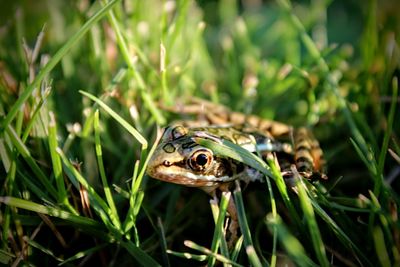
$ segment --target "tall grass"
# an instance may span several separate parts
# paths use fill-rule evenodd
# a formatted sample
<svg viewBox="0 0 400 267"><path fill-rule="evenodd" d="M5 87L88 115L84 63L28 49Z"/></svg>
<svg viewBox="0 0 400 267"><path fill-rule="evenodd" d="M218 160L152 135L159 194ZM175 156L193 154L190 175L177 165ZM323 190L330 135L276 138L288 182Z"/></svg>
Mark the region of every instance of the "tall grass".
<svg viewBox="0 0 400 267"><path fill-rule="evenodd" d="M400 266L398 207L400 151L398 136L399 19L396 12L400 6L394 1L369 0L366 5L360 2L330 1L292 2L285 0L268 2L223 0L218 2L202 1L81 1L43 1L36 3L6 3L2 9L0 33L0 177L1 263L5 265L101 265L185 266L189 264L215 266L219 262L227 266L279 266L286 263L304 266ZM161 132L160 128L175 119L187 119L187 115L170 113L159 107L180 105L194 96L229 106L234 110L313 129L325 153L329 179L325 181L304 181L299 176L294 185L286 185L273 159L264 160L231 143L196 140L222 156L232 157L264 173L266 184L256 183L243 187L237 183L233 192L223 193L218 201L198 190L156 181L146 175L145 170ZM230 219L226 211L230 200L236 203L241 236L232 248L228 247L226 227Z"/></svg>

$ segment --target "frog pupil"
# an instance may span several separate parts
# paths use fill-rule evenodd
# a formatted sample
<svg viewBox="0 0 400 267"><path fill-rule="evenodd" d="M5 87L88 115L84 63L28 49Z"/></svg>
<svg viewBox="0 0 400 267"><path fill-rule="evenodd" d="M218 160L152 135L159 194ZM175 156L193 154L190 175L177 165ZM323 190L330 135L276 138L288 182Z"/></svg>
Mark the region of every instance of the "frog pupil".
<svg viewBox="0 0 400 267"><path fill-rule="evenodd" d="M207 164L208 160L208 159L207 155L202 153L203 154L199 154L196 158L196 162L198 165L203 166Z"/></svg>

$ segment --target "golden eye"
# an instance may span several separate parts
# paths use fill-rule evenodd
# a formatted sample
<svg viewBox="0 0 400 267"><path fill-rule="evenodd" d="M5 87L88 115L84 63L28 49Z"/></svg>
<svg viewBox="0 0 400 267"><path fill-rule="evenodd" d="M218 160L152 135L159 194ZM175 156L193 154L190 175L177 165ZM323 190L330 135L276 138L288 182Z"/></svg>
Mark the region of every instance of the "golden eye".
<svg viewBox="0 0 400 267"><path fill-rule="evenodd" d="M213 156L211 151L204 149L199 150L195 151L189 159L189 165L193 170L200 171L207 169L211 164L213 159Z"/></svg>

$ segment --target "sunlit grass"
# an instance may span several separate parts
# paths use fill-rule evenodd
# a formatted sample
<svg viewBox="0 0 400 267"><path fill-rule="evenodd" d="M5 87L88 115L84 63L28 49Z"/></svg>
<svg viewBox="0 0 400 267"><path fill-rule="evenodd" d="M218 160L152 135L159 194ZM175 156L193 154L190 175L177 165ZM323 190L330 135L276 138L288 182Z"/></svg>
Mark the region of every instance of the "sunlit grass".
<svg viewBox="0 0 400 267"><path fill-rule="evenodd" d="M0 219L1 236L0 263L8 265L102 265L185 266L196 264L235 266L278 266L285 263L293 263L298 266L400 266L398 207L400 148L398 139L399 127L398 121L399 18L390 11L399 7L395 1L359 3L341 3L337 1L312 1L312 4L280 0L259 5L253 1L161 1L105 1L42 1L34 5L5 4L4 22L0 28L0 153L1 160ZM223 104L234 110L313 129L324 151L328 169L328 181L304 181L298 176L294 184L286 184L274 160L269 158L265 162L259 157L229 142L216 142L199 138L194 141L213 150L216 155L235 158L264 174L265 184L233 185L234 190L212 199L200 190L155 181L146 175L146 167L160 137L160 128L175 119L194 118L183 114L173 114L159 107L174 107L194 96ZM228 223L231 219L227 211L228 201L235 201L240 229L238 241L229 248ZM336 24L348 26L338 31Z"/></svg>

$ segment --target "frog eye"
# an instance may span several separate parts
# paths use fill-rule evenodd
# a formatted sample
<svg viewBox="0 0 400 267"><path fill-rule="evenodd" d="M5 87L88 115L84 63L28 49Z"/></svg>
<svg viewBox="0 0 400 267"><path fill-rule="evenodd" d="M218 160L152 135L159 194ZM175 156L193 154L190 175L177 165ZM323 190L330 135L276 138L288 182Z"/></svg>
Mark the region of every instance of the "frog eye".
<svg viewBox="0 0 400 267"><path fill-rule="evenodd" d="M189 159L189 165L193 170L198 171L202 171L208 168L211 164L213 160L213 156L211 151L204 149L200 149L202 150L197 150L197 151L193 153Z"/></svg>
<svg viewBox="0 0 400 267"><path fill-rule="evenodd" d="M187 129L185 127L181 126L175 126L177 127L173 128L171 132L172 140L174 140L186 135L187 133Z"/></svg>

